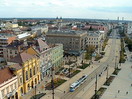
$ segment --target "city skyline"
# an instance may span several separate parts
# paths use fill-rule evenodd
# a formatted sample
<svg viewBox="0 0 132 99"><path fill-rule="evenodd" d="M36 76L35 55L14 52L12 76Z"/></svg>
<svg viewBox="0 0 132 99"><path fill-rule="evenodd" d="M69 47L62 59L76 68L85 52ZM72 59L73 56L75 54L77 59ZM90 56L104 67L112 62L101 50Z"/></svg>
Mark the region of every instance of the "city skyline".
<svg viewBox="0 0 132 99"><path fill-rule="evenodd" d="M61 16L65 18L83 18L102 19L117 19L117 17L120 17L121 20L123 16L126 20L132 20L131 15L132 17L132 10L131 12L132 4L128 2L130 2L130 0L115 0L117 1L111 0L110 2L107 0L100 0L102 1L96 0L92 1L88 0L81 0L83 1L75 0L49 0L51 1L47 0L43 1L44 0L33 0L35 1L30 0L26 1L27 0L22 0L20 1L16 0L10 1L12 0L0 0L0 8L1 6L0 13L2 13L0 16L2 18L7 18L16 17L21 18L26 17L30 17L34 18L39 17L45 17L49 18L59 16Z"/></svg>

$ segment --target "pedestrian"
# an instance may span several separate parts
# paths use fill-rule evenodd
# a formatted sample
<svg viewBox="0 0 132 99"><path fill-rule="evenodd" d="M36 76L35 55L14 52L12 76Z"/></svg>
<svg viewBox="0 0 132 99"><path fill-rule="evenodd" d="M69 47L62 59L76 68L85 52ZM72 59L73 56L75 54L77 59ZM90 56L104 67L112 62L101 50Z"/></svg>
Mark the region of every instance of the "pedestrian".
<svg viewBox="0 0 132 99"><path fill-rule="evenodd" d="M118 93L120 93L120 90L118 90Z"/></svg>
<svg viewBox="0 0 132 99"><path fill-rule="evenodd" d="M64 92L65 94L65 91Z"/></svg>
<svg viewBox="0 0 132 99"><path fill-rule="evenodd" d="M132 83L131 86L132 88Z"/></svg>
<svg viewBox="0 0 132 99"><path fill-rule="evenodd" d="M128 92L125 93L128 94Z"/></svg>

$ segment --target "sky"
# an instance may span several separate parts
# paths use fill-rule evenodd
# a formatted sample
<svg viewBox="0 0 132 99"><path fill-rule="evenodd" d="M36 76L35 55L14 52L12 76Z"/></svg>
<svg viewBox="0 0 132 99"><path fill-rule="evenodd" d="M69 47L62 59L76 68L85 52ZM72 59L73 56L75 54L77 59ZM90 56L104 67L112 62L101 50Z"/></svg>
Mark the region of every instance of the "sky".
<svg viewBox="0 0 132 99"><path fill-rule="evenodd" d="M82 18L99 19L117 19L117 17L120 17L121 20L123 16L125 20L132 20L132 1L130 0L0 0L0 17L3 18L23 18L27 17L36 18L36 17L43 18L54 18L62 16L62 18Z"/></svg>

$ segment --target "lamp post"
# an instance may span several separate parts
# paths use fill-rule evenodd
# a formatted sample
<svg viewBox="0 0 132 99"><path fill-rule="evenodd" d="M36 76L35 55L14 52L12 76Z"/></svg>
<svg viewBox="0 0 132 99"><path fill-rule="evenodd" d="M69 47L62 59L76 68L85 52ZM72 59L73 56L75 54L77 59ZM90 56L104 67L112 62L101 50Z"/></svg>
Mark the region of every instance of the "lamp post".
<svg viewBox="0 0 132 99"><path fill-rule="evenodd" d="M97 75L96 73L96 77L95 86L95 95L94 99L97 99Z"/></svg>
<svg viewBox="0 0 132 99"><path fill-rule="evenodd" d="M70 64L69 65L69 79L71 77L71 73Z"/></svg>
<svg viewBox="0 0 132 99"><path fill-rule="evenodd" d="M51 71L52 75L51 73L52 79L51 80L52 92L52 99L54 99L54 93L55 95L54 90L54 77L53 73L54 69L52 65Z"/></svg>
<svg viewBox="0 0 132 99"><path fill-rule="evenodd" d="M106 81L108 78L108 70L109 66L108 68L109 65L107 65L107 70Z"/></svg>
<svg viewBox="0 0 132 99"><path fill-rule="evenodd" d="M117 59L117 56L115 56L115 70L118 68L116 63Z"/></svg>

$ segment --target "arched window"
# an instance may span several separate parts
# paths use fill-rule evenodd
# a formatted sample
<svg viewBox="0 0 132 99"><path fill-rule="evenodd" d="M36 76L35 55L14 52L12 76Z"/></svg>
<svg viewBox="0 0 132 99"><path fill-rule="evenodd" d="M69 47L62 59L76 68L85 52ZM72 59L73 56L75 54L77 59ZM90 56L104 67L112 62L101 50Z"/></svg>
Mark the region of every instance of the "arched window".
<svg viewBox="0 0 132 99"><path fill-rule="evenodd" d="M30 69L30 77L32 77L32 69Z"/></svg>
<svg viewBox="0 0 132 99"><path fill-rule="evenodd" d="M35 76L35 68L34 66L33 73Z"/></svg>
<svg viewBox="0 0 132 99"><path fill-rule="evenodd" d="M28 71L26 71L26 80L28 80Z"/></svg>
<svg viewBox="0 0 132 99"><path fill-rule="evenodd" d="M38 76L38 82L39 80L39 74Z"/></svg>
<svg viewBox="0 0 132 99"><path fill-rule="evenodd" d="M37 84L37 78L35 78L35 84Z"/></svg>
<svg viewBox="0 0 132 99"><path fill-rule="evenodd" d="M30 85L28 83L27 89L28 87L28 92L30 89Z"/></svg>

